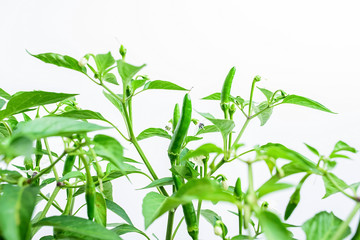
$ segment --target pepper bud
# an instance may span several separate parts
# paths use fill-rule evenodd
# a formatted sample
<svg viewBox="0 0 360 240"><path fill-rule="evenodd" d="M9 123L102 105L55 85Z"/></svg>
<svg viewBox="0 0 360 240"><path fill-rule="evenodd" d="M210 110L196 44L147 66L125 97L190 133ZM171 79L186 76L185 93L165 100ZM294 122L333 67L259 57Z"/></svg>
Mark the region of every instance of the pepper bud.
<svg viewBox="0 0 360 240"><path fill-rule="evenodd" d="M119 51L119 52L123 59L125 59L126 53L127 53L127 49L122 45L121 44Z"/></svg>
<svg viewBox="0 0 360 240"><path fill-rule="evenodd" d="M79 66L83 67L86 66L87 62L88 64L88 59L85 57L81 58L78 62Z"/></svg>
<svg viewBox="0 0 360 240"><path fill-rule="evenodd" d="M221 220L217 220L214 226L214 234L218 236L222 236L223 235L223 231L222 224L223 224Z"/></svg>
<svg viewBox="0 0 360 240"><path fill-rule="evenodd" d="M221 184L223 188L223 189L228 190L229 186L227 179L223 179L221 182Z"/></svg>

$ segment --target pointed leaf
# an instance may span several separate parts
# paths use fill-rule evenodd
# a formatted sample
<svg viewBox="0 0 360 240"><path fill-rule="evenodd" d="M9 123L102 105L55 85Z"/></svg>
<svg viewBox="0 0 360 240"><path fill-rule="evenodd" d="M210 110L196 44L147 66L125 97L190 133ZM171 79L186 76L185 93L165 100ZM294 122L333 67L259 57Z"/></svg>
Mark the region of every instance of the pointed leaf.
<svg viewBox="0 0 360 240"><path fill-rule="evenodd" d="M318 151L318 150L311 146L305 143L304 143L309 150L313 153L318 156L320 156L319 152Z"/></svg>
<svg viewBox="0 0 360 240"><path fill-rule="evenodd" d="M95 62L98 70L101 74L108 68L112 66L115 62L114 58L112 57L111 52L109 52L105 54L97 54L95 57Z"/></svg>
<svg viewBox="0 0 360 240"><path fill-rule="evenodd" d="M286 228L277 215L268 211L261 211L259 215L258 214L259 221L263 231L265 234L267 240L291 240L292 238L289 231Z"/></svg>
<svg viewBox="0 0 360 240"><path fill-rule="evenodd" d="M106 73L102 79L104 81L117 85L119 85L117 81L116 76L112 73Z"/></svg>
<svg viewBox="0 0 360 240"><path fill-rule="evenodd" d="M103 127L98 125L82 121L78 121L72 118L46 117L27 122L23 122L19 123L18 127L13 133L13 137L24 136L31 137L29 138L36 139L54 136L69 136L75 133L83 133L100 130L107 129L107 127Z"/></svg>
<svg viewBox="0 0 360 240"><path fill-rule="evenodd" d="M292 184L284 183L274 183L267 181L260 187L259 188L256 192L258 196L258 198L261 198L263 196L273 192L289 188L294 186Z"/></svg>
<svg viewBox="0 0 360 240"><path fill-rule="evenodd" d="M343 221L334 215L332 212L330 213L324 211L317 214L313 217L305 222L302 227L306 235L306 239L326 240L331 238L337 232L338 228L342 223ZM342 239L343 239L351 233L350 227L347 227L346 231L344 234Z"/></svg>
<svg viewBox="0 0 360 240"><path fill-rule="evenodd" d="M221 93L219 92L215 93L214 93L205 97L201 98L203 100L219 100L220 102L221 98Z"/></svg>
<svg viewBox="0 0 360 240"><path fill-rule="evenodd" d="M61 182L72 178L78 178L82 180L85 180L85 177L83 173L78 171L73 171L68 173L57 181Z"/></svg>
<svg viewBox="0 0 360 240"><path fill-rule="evenodd" d="M338 141L334 147L332 154L335 153L339 152L340 151L346 151L354 153L358 152L357 151L356 149L350 146L346 143L342 141Z"/></svg>
<svg viewBox="0 0 360 240"><path fill-rule="evenodd" d="M133 224L124 209L114 202L108 199L105 199L106 203L106 207L113 212L119 216L128 223L128 224L133 225Z"/></svg>
<svg viewBox="0 0 360 240"><path fill-rule="evenodd" d="M117 68L120 75L122 79L123 85L124 87L128 86L128 85L132 79L145 65L145 64L141 66L135 66L127 63L122 60L118 60L117 63Z"/></svg>
<svg viewBox="0 0 360 240"><path fill-rule="evenodd" d="M11 96L10 94L5 91L1 88L0 89L0 97L1 97L7 100L10 100Z"/></svg>
<svg viewBox="0 0 360 240"><path fill-rule="evenodd" d="M63 117L73 118L86 120L88 119L92 119L97 120L106 121L106 120L100 113L89 110L73 110L60 114L56 116Z"/></svg>
<svg viewBox="0 0 360 240"><path fill-rule="evenodd" d="M213 118L210 114L204 113L197 112L205 118L209 120L211 122L219 129L223 136L224 137L226 137L232 130L235 126L234 121L230 120L221 119L217 119Z"/></svg>
<svg viewBox="0 0 360 240"><path fill-rule="evenodd" d="M340 191L338 188L338 187L343 190L344 190L350 187L342 180L332 173L327 173L327 174L323 176L323 179L326 192L324 196L323 195L323 199L328 197L333 194L340 192Z"/></svg>
<svg viewBox="0 0 360 240"><path fill-rule="evenodd" d="M219 128L214 125L208 125L206 126L205 126L199 129L197 133L195 134L198 135L208 133L218 132L220 131Z"/></svg>
<svg viewBox="0 0 360 240"><path fill-rule="evenodd" d="M148 138L156 136L165 138L170 139L171 139L171 137L166 130L159 128L148 128L141 132L136 138L139 141Z"/></svg>
<svg viewBox="0 0 360 240"><path fill-rule="evenodd" d="M268 90L264 88L257 87L264 95L266 97L267 101L270 101L272 96L273 96L273 92Z"/></svg>
<svg viewBox="0 0 360 240"><path fill-rule="evenodd" d="M173 179L172 177L167 177L159 179L153 181L148 185L140 189L145 189L155 187L159 187L168 185L172 185L174 184Z"/></svg>
<svg viewBox="0 0 360 240"><path fill-rule="evenodd" d="M38 192L39 188L31 186L26 187L22 187L6 184L2 186L2 193L0 196L0 230L1 234L4 239L15 240L26 239L30 239L31 233L30 222L32 214L36 204L36 196Z"/></svg>
<svg viewBox="0 0 360 240"><path fill-rule="evenodd" d="M269 106L267 102L263 102L256 106L253 106L253 109L255 113L256 114L260 112L261 112L257 117L259 118L260 122L260 126L266 125L265 124L269 119L272 113L272 108L268 108L268 106Z"/></svg>
<svg viewBox="0 0 360 240"><path fill-rule="evenodd" d="M296 95L287 95L282 102L283 103L294 104L311 108L327 112L331 113L335 113L321 104L311 99L304 97Z"/></svg>
<svg viewBox="0 0 360 240"><path fill-rule="evenodd" d="M54 53L44 53L36 55L34 55L28 52L31 56L35 57L44 62L47 63L53 64L58 66L63 67L74 70L84 73L86 73L86 68L80 66L78 60L75 59L69 56L65 55L58 54Z"/></svg>
<svg viewBox="0 0 360 240"><path fill-rule="evenodd" d="M145 233L140 230L136 228L132 225L126 224L121 224L116 227L110 230L116 233L118 235L122 235L124 234L133 232L134 233L138 233L142 235L147 239L150 240L150 239Z"/></svg>
<svg viewBox="0 0 360 240"><path fill-rule="evenodd" d="M79 239L100 240L117 240L122 239L115 233L96 223L89 220L73 216L61 215L63 216L54 216L43 219L33 225L34 227L41 226L52 226L55 228L71 233L71 236Z"/></svg>
<svg viewBox="0 0 360 240"><path fill-rule="evenodd" d="M156 81L150 81L145 84L144 89L144 90L153 89L173 90L188 91L188 89L186 89L175 84L171 82L159 80L154 80Z"/></svg>
<svg viewBox="0 0 360 240"><path fill-rule="evenodd" d="M190 151L185 155L184 159L195 158L193 157L203 156L207 156L211 153L217 153L219 154L223 152L223 151L219 146L218 148L215 144L209 143L207 143L202 145L196 149L192 151Z"/></svg>
<svg viewBox="0 0 360 240"><path fill-rule="evenodd" d="M119 100L120 99L118 99L112 95L104 91L103 92L104 96L119 110L123 115L124 113L124 112L122 104ZM118 94L118 95L121 99L122 97L123 96Z"/></svg>
<svg viewBox="0 0 360 240"><path fill-rule="evenodd" d="M31 92L19 92L13 95L11 99L8 102L5 109L0 112L0 120L4 118L20 112L32 107L41 106L43 105L55 103L77 95L78 94L71 94L59 93L39 91L33 91Z"/></svg>
<svg viewBox="0 0 360 240"><path fill-rule="evenodd" d="M101 193L96 192L95 201L95 222L96 222L105 227L106 227L107 219L106 221L107 216L106 211L106 203L104 198Z"/></svg>

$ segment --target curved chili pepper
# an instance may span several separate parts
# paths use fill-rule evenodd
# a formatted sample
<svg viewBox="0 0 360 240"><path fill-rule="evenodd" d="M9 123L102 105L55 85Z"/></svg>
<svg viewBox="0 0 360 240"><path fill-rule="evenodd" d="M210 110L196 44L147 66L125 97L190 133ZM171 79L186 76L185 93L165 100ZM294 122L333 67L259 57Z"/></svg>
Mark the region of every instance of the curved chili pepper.
<svg viewBox="0 0 360 240"><path fill-rule="evenodd" d="M228 118L229 111L230 105L230 94L232 83L236 71L236 67L232 67L229 72L223 84L223 85L221 93L221 99L220 106L223 111L225 115L225 118Z"/></svg>
<svg viewBox="0 0 360 240"><path fill-rule="evenodd" d="M63 173L62 174L63 176L70 172L71 172L75 162L76 156L77 155L67 155L67 156L64 163Z"/></svg>
<svg viewBox="0 0 360 240"><path fill-rule="evenodd" d="M173 125L172 131L174 132L176 128L178 121L179 123L180 115L180 109L179 104L176 104L174 108L173 117L172 125Z"/></svg>

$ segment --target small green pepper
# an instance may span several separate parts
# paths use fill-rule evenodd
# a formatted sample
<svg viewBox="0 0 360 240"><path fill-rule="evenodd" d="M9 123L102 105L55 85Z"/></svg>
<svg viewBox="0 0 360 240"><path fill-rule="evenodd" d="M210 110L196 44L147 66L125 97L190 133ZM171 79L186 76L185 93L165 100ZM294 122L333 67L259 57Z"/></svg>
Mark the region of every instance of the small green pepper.
<svg viewBox="0 0 360 240"><path fill-rule="evenodd" d="M85 188L85 196L87 207L87 212L88 218L89 220L93 220L95 216L95 193L96 193L95 189L95 185L93 182L91 177L91 180L87 179L86 185Z"/></svg>
<svg viewBox="0 0 360 240"><path fill-rule="evenodd" d="M36 167L39 167L40 165L40 161L43 155L41 152L42 152L42 146L41 139L37 139L39 140L36 140L36 150L35 159Z"/></svg>
<svg viewBox="0 0 360 240"><path fill-rule="evenodd" d="M223 85L221 93L221 99L220 106L224 113L226 119L228 118L229 114L230 103L230 99L231 95L230 94L232 83L236 71L236 67L232 67L229 72L223 84Z"/></svg>
<svg viewBox="0 0 360 240"><path fill-rule="evenodd" d="M178 121L179 123L180 115L180 108L178 104L176 104L174 108L173 116L172 125L173 129L172 127L172 132L174 132L176 128Z"/></svg>
<svg viewBox="0 0 360 240"><path fill-rule="evenodd" d="M192 109L191 100L189 94L184 95L182 110L181 114L180 119L177 125L170 143L168 150L168 155L170 159L172 165L174 165L179 157L182 145L187 135L188 130L191 122L191 117Z"/></svg>
<svg viewBox="0 0 360 240"><path fill-rule="evenodd" d="M67 155L66 159L65 160L63 171L63 176L70 172L71 172L75 162L76 156L77 155Z"/></svg>

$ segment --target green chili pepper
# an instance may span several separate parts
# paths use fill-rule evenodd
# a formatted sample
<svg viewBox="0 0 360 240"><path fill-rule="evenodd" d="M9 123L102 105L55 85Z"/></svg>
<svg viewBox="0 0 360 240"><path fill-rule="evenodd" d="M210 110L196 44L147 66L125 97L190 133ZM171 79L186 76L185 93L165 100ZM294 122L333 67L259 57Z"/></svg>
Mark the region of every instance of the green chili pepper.
<svg viewBox="0 0 360 240"><path fill-rule="evenodd" d="M42 152L42 146L41 139L37 139L39 140L36 140L36 150L35 159L36 167L39 167L40 165L40 161L43 155L41 152Z"/></svg>
<svg viewBox="0 0 360 240"><path fill-rule="evenodd" d="M172 131L174 132L176 128L178 121L179 123L180 115L180 108L178 104L176 104L174 109L173 116L172 124L173 126Z"/></svg>
<svg viewBox="0 0 360 240"><path fill-rule="evenodd" d="M193 240L197 240L198 239L198 235L199 229L197 223L197 219L195 210L193 205L191 201L190 203L184 204L182 206L185 220L187 227L188 234L192 237ZM181 187L183 183L181 179L178 175L173 175L173 179L177 190Z"/></svg>
<svg viewBox="0 0 360 240"><path fill-rule="evenodd" d="M75 162L76 156L77 155L67 155L66 159L65 160L63 171L63 176L70 172L71 172Z"/></svg>
<svg viewBox="0 0 360 240"><path fill-rule="evenodd" d="M191 115L192 109L191 100L189 94L184 95L182 110L181 114L180 119L177 125L170 143L168 150L168 155L170 159L172 165L174 165L179 157L182 145L184 141L191 122Z"/></svg>
<svg viewBox="0 0 360 240"><path fill-rule="evenodd" d="M232 68L231 68L223 84L222 90L221 93L221 99L220 106L224 113L226 120L228 117L230 105L230 94L232 82L236 71L236 68L234 67Z"/></svg>
<svg viewBox="0 0 360 240"><path fill-rule="evenodd" d="M85 196L87 207L87 213L89 220L93 220L95 216L95 193L96 193L95 189L95 185L92 180L92 177L91 180L87 179L86 185Z"/></svg>
<svg viewBox="0 0 360 240"><path fill-rule="evenodd" d="M235 184L234 193L234 195L238 198L240 199L238 200L243 200L241 199L243 194L242 193L241 181L240 178L238 178Z"/></svg>

